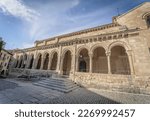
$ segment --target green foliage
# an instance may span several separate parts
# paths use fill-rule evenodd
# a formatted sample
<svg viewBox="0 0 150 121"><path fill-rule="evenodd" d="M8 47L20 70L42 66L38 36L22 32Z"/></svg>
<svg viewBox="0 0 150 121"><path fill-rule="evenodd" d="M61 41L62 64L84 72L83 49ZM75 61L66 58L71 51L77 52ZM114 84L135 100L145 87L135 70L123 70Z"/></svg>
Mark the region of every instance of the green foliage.
<svg viewBox="0 0 150 121"><path fill-rule="evenodd" d="M0 53L3 47L4 47L5 43L0 36Z"/></svg>

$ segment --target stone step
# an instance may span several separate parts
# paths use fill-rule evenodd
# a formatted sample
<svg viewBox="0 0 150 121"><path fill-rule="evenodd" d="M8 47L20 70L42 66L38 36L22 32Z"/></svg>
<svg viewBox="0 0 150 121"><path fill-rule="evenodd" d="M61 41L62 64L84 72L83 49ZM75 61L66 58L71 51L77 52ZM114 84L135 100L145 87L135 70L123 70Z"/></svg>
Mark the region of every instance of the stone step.
<svg viewBox="0 0 150 121"><path fill-rule="evenodd" d="M51 81L49 82L45 81L47 82L43 81L39 81L41 82L37 82L33 84L39 83L38 84L51 85L52 85L65 86L70 87L74 85L77 85L75 84L70 82L68 83L60 83Z"/></svg>
<svg viewBox="0 0 150 121"><path fill-rule="evenodd" d="M63 90L73 90L79 86L66 87L62 87L55 85L50 85L38 84L34 84L37 86L44 86L50 89L52 89L52 88L56 90L60 89Z"/></svg>
<svg viewBox="0 0 150 121"><path fill-rule="evenodd" d="M53 83L64 84L74 84L74 82L70 80L65 80L67 81L62 80L50 79L46 79L39 82L51 83L49 82Z"/></svg>
<svg viewBox="0 0 150 121"><path fill-rule="evenodd" d="M75 87L79 87L77 85L75 86L71 86L67 87L63 86L53 85L48 84L45 86L49 86L51 88L52 87L61 88L59 89L64 89L68 90L69 89L73 89ZM38 86L42 85L46 85L44 84L38 83L33 85L38 85Z"/></svg>
<svg viewBox="0 0 150 121"><path fill-rule="evenodd" d="M69 89L57 86L51 85L52 86L46 85L42 85L37 83L35 84L34 85L46 88L50 89L55 90L66 93L70 92L80 87L77 86L73 86L75 87L69 88Z"/></svg>
<svg viewBox="0 0 150 121"><path fill-rule="evenodd" d="M34 85L50 89L55 90L66 93L76 89L79 88L77 84L66 78L60 77L58 78L46 78L40 81L33 83Z"/></svg>
<svg viewBox="0 0 150 121"><path fill-rule="evenodd" d="M50 82L38 81L40 82L35 82L34 84L47 85L52 86L56 86L62 88L70 88L78 85L74 83L69 84L59 83L54 82Z"/></svg>

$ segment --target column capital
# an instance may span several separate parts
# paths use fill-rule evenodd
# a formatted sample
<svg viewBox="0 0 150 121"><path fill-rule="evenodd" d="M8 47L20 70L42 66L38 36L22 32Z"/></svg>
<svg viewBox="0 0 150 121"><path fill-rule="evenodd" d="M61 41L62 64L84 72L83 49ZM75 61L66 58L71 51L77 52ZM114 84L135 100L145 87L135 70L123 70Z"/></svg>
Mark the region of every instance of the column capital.
<svg viewBox="0 0 150 121"><path fill-rule="evenodd" d="M43 59L44 61L46 57L47 56L45 56L41 58Z"/></svg>
<svg viewBox="0 0 150 121"><path fill-rule="evenodd" d="M111 51L105 53L107 57L108 56L111 56Z"/></svg>
<svg viewBox="0 0 150 121"><path fill-rule="evenodd" d="M130 56L132 55L132 50L126 50L127 55Z"/></svg>
<svg viewBox="0 0 150 121"><path fill-rule="evenodd" d="M89 57L93 57L93 53L91 52L88 53Z"/></svg>
<svg viewBox="0 0 150 121"><path fill-rule="evenodd" d="M71 54L71 57L75 56L73 55L75 54Z"/></svg>

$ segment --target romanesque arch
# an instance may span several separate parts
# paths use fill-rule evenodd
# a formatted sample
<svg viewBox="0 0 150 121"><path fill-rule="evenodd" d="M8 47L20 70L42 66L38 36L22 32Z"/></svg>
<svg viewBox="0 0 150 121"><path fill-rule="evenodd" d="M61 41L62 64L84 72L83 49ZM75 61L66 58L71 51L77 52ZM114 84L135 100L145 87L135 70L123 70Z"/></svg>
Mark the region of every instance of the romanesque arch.
<svg viewBox="0 0 150 121"><path fill-rule="evenodd" d="M96 48L100 47L104 49L106 52L107 48L105 45L104 45L100 43L98 44L96 44L91 47L90 51L93 53Z"/></svg>
<svg viewBox="0 0 150 121"><path fill-rule="evenodd" d="M79 52L78 57L78 61L77 59L78 63L78 71L81 72L89 72L89 59L88 50L86 48L82 48Z"/></svg>
<svg viewBox="0 0 150 121"><path fill-rule="evenodd" d="M37 64L36 69L40 69L41 65L42 58L42 54L40 53L37 57Z"/></svg>
<svg viewBox="0 0 150 121"><path fill-rule="evenodd" d="M71 70L71 63L72 57L71 56L71 52L72 51L69 50L65 51L64 56L63 63L62 72L63 70L63 75L69 75Z"/></svg>
<svg viewBox="0 0 150 121"><path fill-rule="evenodd" d="M92 65L92 70L93 68L92 72L95 73L108 73L108 69L107 60L105 49L103 47L99 47L99 46L95 48L94 48L93 52Z"/></svg>
<svg viewBox="0 0 150 121"><path fill-rule="evenodd" d="M142 18L145 19L147 26L150 27L150 12L145 12L147 13L143 14Z"/></svg>
<svg viewBox="0 0 150 121"><path fill-rule="evenodd" d="M43 69L46 70L48 69L49 59L49 53L45 53L44 58Z"/></svg>
<svg viewBox="0 0 150 121"><path fill-rule="evenodd" d="M108 47L107 52L111 52L111 49L115 46L120 46L124 47L126 51L129 50L131 50L131 48L126 42L122 41L114 41L116 42L112 42Z"/></svg>
<svg viewBox="0 0 150 121"><path fill-rule="evenodd" d="M34 55L32 55L34 54L30 55L29 68L30 69L32 69L33 64L34 60Z"/></svg>
<svg viewBox="0 0 150 121"><path fill-rule="evenodd" d="M114 74L130 74L130 70L128 56L126 52L126 50L123 46L117 45L115 47L114 45L111 49L110 63L111 65L111 73Z"/></svg>
<svg viewBox="0 0 150 121"><path fill-rule="evenodd" d="M51 66L50 70L56 70L57 66L58 58L58 54L59 53L55 52L53 53L52 54Z"/></svg>

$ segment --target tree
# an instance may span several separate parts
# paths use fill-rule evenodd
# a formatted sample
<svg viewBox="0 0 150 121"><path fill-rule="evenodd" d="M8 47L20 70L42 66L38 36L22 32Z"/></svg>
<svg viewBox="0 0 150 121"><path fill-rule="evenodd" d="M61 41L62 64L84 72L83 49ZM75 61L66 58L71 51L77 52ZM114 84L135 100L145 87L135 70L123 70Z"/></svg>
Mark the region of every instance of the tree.
<svg viewBox="0 0 150 121"><path fill-rule="evenodd" d="M0 53L2 49L4 47L5 43L1 37L0 38Z"/></svg>

